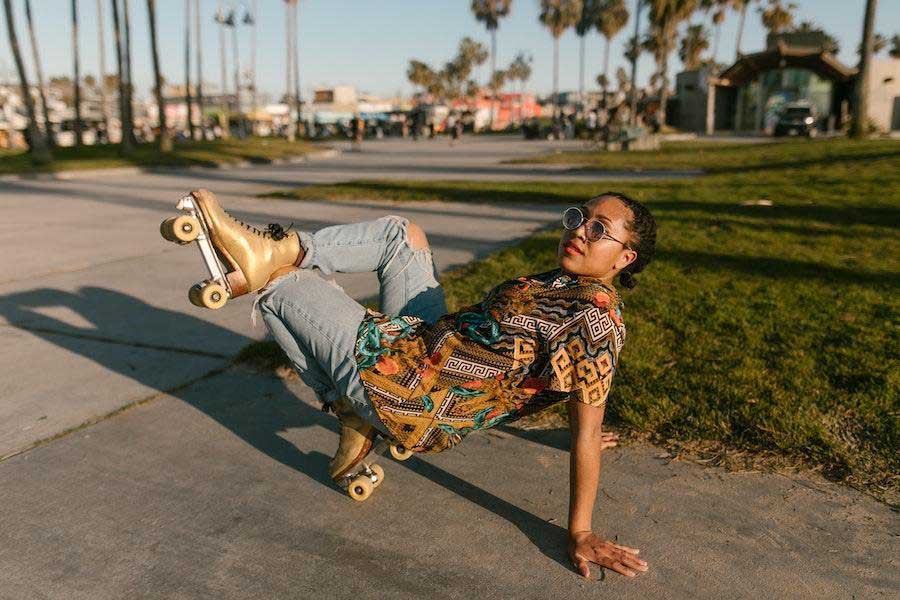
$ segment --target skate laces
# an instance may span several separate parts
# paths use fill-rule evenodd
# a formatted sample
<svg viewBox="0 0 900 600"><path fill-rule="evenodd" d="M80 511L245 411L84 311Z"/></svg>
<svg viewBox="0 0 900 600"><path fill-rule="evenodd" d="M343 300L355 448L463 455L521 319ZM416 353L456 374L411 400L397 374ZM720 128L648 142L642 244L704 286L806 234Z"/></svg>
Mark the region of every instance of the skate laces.
<svg viewBox="0 0 900 600"><path fill-rule="evenodd" d="M286 229L281 225L277 223L269 223L263 231L254 226L244 222L238 219L226 211L222 211L231 219L252 233L259 236L268 237L276 241L284 239L294 226L292 222Z"/></svg>

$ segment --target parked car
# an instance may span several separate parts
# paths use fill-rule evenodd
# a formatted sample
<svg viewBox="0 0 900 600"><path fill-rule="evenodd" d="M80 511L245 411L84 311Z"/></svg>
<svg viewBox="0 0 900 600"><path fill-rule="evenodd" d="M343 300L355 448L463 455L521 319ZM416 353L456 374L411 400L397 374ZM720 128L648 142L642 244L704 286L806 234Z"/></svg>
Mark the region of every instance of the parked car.
<svg viewBox="0 0 900 600"><path fill-rule="evenodd" d="M774 136L778 137L783 136L798 136L815 137L818 133L818 115L813 105L794 103L792 104L786 104L779 116L774 128Z"/></svg>

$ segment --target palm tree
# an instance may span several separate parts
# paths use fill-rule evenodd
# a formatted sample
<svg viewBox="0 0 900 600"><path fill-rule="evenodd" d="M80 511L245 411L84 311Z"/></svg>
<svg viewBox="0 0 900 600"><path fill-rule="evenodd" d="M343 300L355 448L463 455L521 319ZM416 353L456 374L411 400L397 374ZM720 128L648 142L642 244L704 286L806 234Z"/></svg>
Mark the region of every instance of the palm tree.
<svg viewBox="0 0 900 600"><path fill-rule="evenodd" d="M888 44L888 39L883 35L879 33L874 33L872 40L872 57L876 56L882 52L886 48ZM857 54L860 55L862 54L863 44L862 46L862 42L857 50Z"/></svg>
<svg viewBox="0 0 900 600"><path fill-rule="evenodd" d="M636 125L637 121L637 62L640 52L640 19L641 9L647 0L635 0L635 25L634 34L631 40L633 52L629 58L631 65L631 83L630 90L631 94L630 109L629 113L631 125Z"/></svg>
<svg viewBox="0 0 900 600"><path fill-rule="evenodd" d="M126 63L125 51L122 41L122 29L120 20L118 0L111 0L114 31L114 35L117 63L117 77L121 130L120 151L125 157L133 154L135 141L133 131L133 122L129 108L129 100L127 90L129 84L126 77Z"/></svg>
<svg viewBox="0 0 900 600"><path fill-rule="evenodd" d="M36 76L44 121L44 127L48 146L52 149L55 147L55 139L53 134L52 127L49 117L49 113L45 91L44 81L41 62L37 43L37 39L34 31L30 0L25 0L25 9L26 19Z"/></svg>
<svg viewBox="0 0 900 600"><path fill-rule="evenodd" d="M583 101L585 70L585 56L586 34L593 28L598 16L599 8L598 4L603 0L583 0L581 14L575 26L576 33L579 39L579 100Z"/></svg>
<svg viewBox="0 0 900 600"><path fill-rule="evenodd" d="M681 41L681 46L679 50L679 57L686 69L690 70L697 69L702 62L701 57L702 53L709 49L709 44L708 35L704 27L700 24L695 24L688 27L684 36Z"/></svg>
<svg viewBox="0 0 900 600"><path fill-rule="evenodd" d="M889 51L889 55L893 58L900 58L900 34L895 34L891 39L891 48Z"/></svg>
<svg viewBox="0 0 900 600"><path fill-rule="evenodd" d="M302 116L302 103L299 70L299 15L300 7L299 0L295 0L293 7L293 13L292 28L293 32L292 39L292 51L293 55L292 66L293 70L294 100L296 107L296 130L298 135L303 135Z"/></svg>
<svg viewBox="0 0 900 600"><path fill-rule="evenodd" d="M734 9L740 12L740 16L736 40L736 51L735 60L738 60L742 56L741 45L747 9L750 4L761 0L732 0L732 4Z"/></svg>
<svg viewBox="0 0 900 600"><path fill-rule="evenodd" d="M220 76L221 78L221 95L222 101L219 118L222 132L222 138L226 138L230 137L228 95L226 45L226 36L225 32L226 22L226 17L222 0L219 0L215 20L219 27Z"/></svg>
<svg viewBox="0 0 900 600"><path fill-rule="evenodd" d="M52 155L44 137L38 131L34 104L30 91L30 87L18 43L11 0L4 0L4 6L7 23L8 37L15 64L19 76L22 99L25 104L28 118L26 129L31 160L36 164L46 164L52 161Z"/></svg>
<svg viewBox="0 0 900 600"><path fill-rule="evenodd" d="M624 0L603 0L601 5L600 5L595 25L599 33L605 38L606 42L604 53L604 65L603 74L606 81L609 82L609 63L611 44L612 39L625 27L629 18L629 12L625 5ZM604 98L605 99L607 86L603 86Z"/></svg>
<svg viewBox="0 0 900 600"><path fill-rule="evenodd" d="M541 0L541 10L539 19L549 30L554 39L553 101L553 118L555 126L558 118L559 39L565 31L576 24L581 14L582 4L581 0Z"/></svg>
<svg viewBox="0 0 900 600"><path fill-rule="evenodd" d="M668 95L668 57L671 50L678 24L689 17L697 7L697 0L649 0L649 18L654 30L652 37L657 43L658 47L655 56L661 81L660 100L660 123L665 124Z"/></svg>
<svg viewBox="0 0 900 600"><path fill-rule="evenodd" d="M491 49L490 53L491 69L491 82L494 83L496 72L496 59L497 55L496 40L496 32L499 26L500 19L508 15L511 7L511 0L472 0L471 5L471 9L475 16L477 21L483 22L491 37ZM491 104L490 127L493 128L494 114L494 99L492 98ZM496 92L496 88L492 85L492 89Z"/></svg>
<svg viewBox="0 0 900 600"><path fill-rule="evenodd" d="M763 24L770 34L777 34L786 31L792 27L794 19L794 12L797 7L794 3L782 4L782 0L768 0L768 6L764 8L760 7L759 10Z"/></svg>
<svg viewBox="0 0 900 600"><path fill-rule="evenodd" d="M103 0L96 0L97 13L98 19L98 44L99 66L100 75L99 80L100 84L99 86L101 107L104 129L108 137L110 129L109 116L107 107L106 86L106 58L104 13L102 8Z"/></svg>
<svg viewBox="0 0 900 600"><path fill-rule="evenodd" d="M872 52L874 33L874 23L877 0L867 0L866 4L862 37L863 51L861 55L856 82L854 116L851 126L851 135L858 138L865 137L868 121L868 82Z"/></svg>
<svg viewBox="0 0 900 600"><path fill-rule="evenodd" d="M532 71L532 58L520 52L516 56L510 65L507 70L508 76L512 81L517 81L520 83L519 96L519 112L517 121L522 121L522 106L524 91L524 84L530 78Z"/></svg>
<svg viewBox="0 0 900 600"><path fill-rule="evenodd" d="M711 21L714 27L714 37L711 61L714 65L717 58L721 26L725 19L727 7L732 4L732 0L701 0L700 5L703 10L708 13L712 12Z"/></svg>
<svg viewBox="0 0 900 600"><path fill-rule="evenodd" d="M124 49L125 64L127 83L125 89L127 98L126 107L128 111L128 116L129 126L127 131L131 138L132 142L136 144L133 125L134 120L133 111L133 94L134 90L132 72L131 50L132 50L131 40L130 15L130 7L129 0L123 0Z"/></svg>
<svg viewBox="0 0 900 600"><path fill-rule="evenodd" d="M72 30L72 34L74 78L73 82L74 88L74 96L73 100L75 117L74 124L75 143L76 147L80 147L83 143L81 111L81 95L80 72L80 57L78 39L78 21L77 0L71 0Z"/></svg>
<svg viewBox="0 0 900 600"><path fill-rule="evenodd" d="M154 77L154 91L156 98L158 110L158 122L160 130L158 140L159 150L164 153L172 151L172 141L170 133L167 127L165 108L165 102L163 88L163 79L161 75L159 62L156 25L156 21L155 0L147 0L146 4L147 6L150 35L151 51L153 63Z"/></svg>
<svg viewBox="0 0 900 600"><path fill-rule="evenodd" d="M184 54L185 66L185 94L188 130L190 139L195 140L195 131L192 113L191 72L191 4L192 0L185 0L185 28L184 32L185 50Z"/></svg>
<svg viewBox="0 0 900 600"><path fill-rule="evenodd" d="M198 118L199 131L201 140L206 140L204 121L204 112L202 54L202 32L201 21L200 0L195 0L195 20L196 54L197 82L196 90L197 94Z"/></svg>

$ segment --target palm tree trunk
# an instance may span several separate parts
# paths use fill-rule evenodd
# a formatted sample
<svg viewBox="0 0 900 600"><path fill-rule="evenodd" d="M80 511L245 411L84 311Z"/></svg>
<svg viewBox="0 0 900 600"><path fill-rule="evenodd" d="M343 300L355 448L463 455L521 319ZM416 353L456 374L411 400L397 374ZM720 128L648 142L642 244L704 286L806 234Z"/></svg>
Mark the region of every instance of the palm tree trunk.
<svg viewBox="0 0 900 600"><path fill-rule="evenodd" d="M128 99L126 90L127 82L125 78L125 61L120 24L118 0L111 0L114 30L114 36L117 62L119 109L121 127L120 151L122 155L129 156L134 152L134 141L132 129L133 123L130 119L130 115L127 107Z"/></svg>
<svg viewBox="0 0 900 600"><path fill-rule="evenodd" d="M639 38L640 13L643 5L643 0L635 0L635 15L634 52L632 60L631 87L630 120L632 125L637 125L637 65Z"/></svg>
<svg viewBox="0 0 900 600"><path fill-rule="evenodd" d="M607 108L607 89L609 85L609 64L611 45L611 38L607 37L604 54L604 79L603 94L604 108Z"/></svg>
<svg viewBox="0 0 900 600"><path fill-rule="evenodd" d="M579 101L583 102L585 82L585 54L586 36L579 36L580 40L579 47Z"/></svg>
<svg viewBox="0 0 900 600"><path fill-rule="evenodd" d="M666 35L664 44L662 60L661 59L660 67L662 78L662 85L660 93L660 128L664 127L666 123L666 117L668 94L668 58L671 51L669 47L669 40L674 36L674 32Z"/></svg>
<svg viewBox="0 0 900 600"><path fill-rule="evenodd" d="M41 61L36 38L34 31L30 0L25 0L25 8L26 20L28 29L33 60L38 85L47 143L50 149L55 148L55 140L52 129L47 102Z"/></svg>
<svg viewBox="0 0 900 600"><path fill-rule="evenodd" d="M192 0L185 0L185 28L184 32L185 38L185 50L184 54L185 68L185 94L187 123L190 141L195 139L195 130L192 112L191 75L191 4Z"/></svg>
<svg viewBox="0 0 900 600"><path fill-rule="evenodd" d="M293 34L292 39L293 59L292 63L293 69L294 100L295 102L297 115L296 126L296 131L298 136L303 135L302 120L302 104L300 88L299 65L299 12L300 6L299 1L294 3L293 18Z"/></svg>
<svg viewBox="0 0 900 600"><path fill-rule="evenodd" d="M736 48L735 61L741 58L741 45L742 37L744 26L748 0L745 0L742 6L739 22L736 41Z"/></svg>
<svg viewBox="0 0 900 600"><path fill-rule="evenodd" d="M554 53L553 62L554 66L553 75L553 125L555 129L558 125L558 89L559 67L559 38L554 36Z"/></svg>
<svg viewBox="0 0 900 600"><path fill-rule="evenodd" d="M874 22L877 0L867 0L866 4L863 29L862 48L856 82L854 116L851 127L851 136L861 138L866 135L868 122L868 83L871 59L873 52L873 42Z"/></svg>
<svg viewBox="0 0 900 600"><path fill-rule="evenodd" d="M132 74L130 24L130 11L129 0L123 0L124 42L124 50L126 77L126 85L125 89L127 102L126 103L126 108L128 112L128 118L129 126L127 130L133 144L137 144L134 134L133 90L134 90Z"/></svg>
<svg viewBox="0 0 900 600"><path fill-rule="evenodd" d="M245 134L244 120L244 116L242 112L241 99L240 74L239 59L238 34L238 25L236 22L232 27L232 43L234 75L235 109L238 122L238 135L239 139L243 138Z"/></svg>
<svg viewBox="0 0 900 600"><path fill-rule="evenodd" d="M80 74L80 59L78 39L78 21L77 0L71 0L72 20L72 36L74 71L74 78L73 82L74 88L74 107L75 119L74 124L75 146L79 147L83 145L82 121L81 116L81 97Z"/></svg>
<svg viewBox="0 0 900 600"><path fill-rule="evenodd" d="M204 111L203 85L202 54L202 32L201 21L200 0L195 0L195 17L196 43L197 93L198 119L199 131L201 140L205 140Z"/></svg>
<svg viewBox="0 0 900 600"><path fill-rule="evenodd" d="M40 133L37 127L35 108L30 92L30 88L21 54L15 29L11 0L4 0L4 6L7 23L8 37L19 77L22 99L25 104L28 118L26 129L31 159L35 164L46 164L52 161L52 155L44 137Z"/></svg>
<svg viewBox="0 0 900 600"><path fill-rule="evenodd" d="M490 114L489 129L493 131L494 127L495 98L497 90L493 87L494 85L496 69L496 28L492 28L490 31L491 35L491 89L492 93L491 95Z"/></svg>
<svg viewBox="0 0 900 600"><path fill-rule="evenodd" d="M717 58L719 44L721 28L721 24L716 24L715 27L714 40L713 44L712 59L713 64L716 64Z"/></svg>
<svg viewBox="0 0 900 600"><path fill-rule="evenodd" d="M293 11L290 3L285 2L285 32L286 70L285 74L286 78L285 96L288 107L288 122L286 130L287 139L292 142L296 139L294 124L291 120L291 111L295 106L293 99L293 67L292 63L293 59L293 46L292 19Z"/></svg>
<svg viewBox="0 0 900 600"><path fill-rule="evenodd" d="M257 79L256 75L257 55L257 35L258 29L259 7L258 0L253 0L253 24L251 32L251 102L252 104L251 135L256 133L255 121L257 110L258 97L257 92Z"/></svg>
<svg viewBox="0 0 900 600"><path fill-rule="evenodd" d="M225 24L220 22L219 27L220 70L222 102L220 116L220 123L222 131L222 138L227 140L230 136L230 124L228 98L226 45ZM219 0L218 5L218 15L224 18L223 2Z"/></svg>
<svg viewBox="0 0 900 600"><path fill-rule="evenodd" d="M106 87L106 63L105 40L105 24L102 6L103 0L97 0L96 4L98 17L98 37L99 65L100 75L99 79L100 87L101 111L103 120L104 128L107 138L107 143L110 129L109 116L107 104Z"/></svg>
<svg viewBox="0 0 900 600"><path fill-rule="evenodd" d="M158 140L158 145L161 152L171 152L172 148L172 140L167 126L165 109L166 111L162 80L159 63L156 29L155 0L147 0L148 20L149 24L151 48L154 74L154 90L156 98L158 110L158 124L160 130Z"/></svg>

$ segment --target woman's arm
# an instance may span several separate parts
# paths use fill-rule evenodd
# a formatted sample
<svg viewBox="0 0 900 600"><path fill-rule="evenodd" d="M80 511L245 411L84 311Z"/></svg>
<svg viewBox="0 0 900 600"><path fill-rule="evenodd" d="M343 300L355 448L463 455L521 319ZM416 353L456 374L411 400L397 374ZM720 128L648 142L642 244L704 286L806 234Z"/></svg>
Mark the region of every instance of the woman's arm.
<svg viewBox="0 0 900 600"><path fill-rule="evenodd" d="M568 546L570 558L580 574L586 577L590 575L589 566L590 562L609 568L632 578L639 571L647 571L646 562L637 558L638 550L618 545L600 538L592 532L592 515L598 487L602 449L617 445L617 436L602 433L604 406L592 406L573 399L568 402L571 436L570 467L569 537Z"/></svg>

